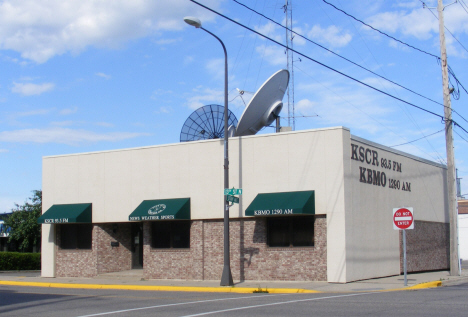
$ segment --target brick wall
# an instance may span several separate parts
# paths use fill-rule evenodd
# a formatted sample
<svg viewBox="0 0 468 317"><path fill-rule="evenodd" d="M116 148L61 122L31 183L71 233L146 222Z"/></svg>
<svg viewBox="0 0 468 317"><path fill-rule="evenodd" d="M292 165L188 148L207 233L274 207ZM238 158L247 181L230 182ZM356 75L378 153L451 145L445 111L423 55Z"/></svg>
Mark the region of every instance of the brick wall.
<svg viewBox="0 0 468 317"><path fill-rule="evenodd" d="M266 245L266 218L238 220L230 220L230 244L231 270L234 280L314 280L325 281L327 277L326 232L326 216L316 216L313 247L291 248L271 248ZM217 280L221 278L223 266L224 242L224 225L222 220L207 220L203 221L192 221L191 234L191 248L186 250L161 250L151 249L151 226L147 221L144 225L144 277L150 279L183 279L206 280Z"/></svg>
<svg viewBox="0 0 468 317"><path fill-rule="evenodd" d="M407 272L415 272L448 269L450 264L449 245L450 241L449 234L449 223L442 223L423 221L415 221L415 229L406 230L407 254ZM402 231L400 231L400 270L403 274L403 238Z"/></svg>
<svg viewBox="0 0 468 317"><path fill-rule="evenodd" d="M203 221L191 221L190 244L190 249L151 249L151 222L144 222L143 232L144 254L143 264L144 268L144 278L149 279L176 279L199 280L203 280Z"/></svg>
<svg viewBox="0 0 468 317"><path fill-rule="evenodd" d="M132 268L131 236L131 223L120 223L118 224L97 224L96 237L92 239L95 243L95 247L97 258L97 272L98 274L128 270ZM119 247L112 247L110 242L119 242Z"/></svg>
<svg viewBox="0 0 468 317"><path fill-rule="evenodd" d="M62 250L60 247L60 230L66 229L66 225L56 225L56 277L92 277L97 275L95 239L98 227L94 225L92 235L93 235L92 248L91 250Z"/></svg>
<svg viewBox="0 0 468 317"><path fill-rule="evenodd" d="M94 225L92 233L92 250L64 250L60 248L60 230L66 229L66 225L56 225L56 277L93 277L99 274L111 272L116 272L131 269L131 223L120 223L118 224L98 224ZM111 247L111 241L116 241L120 243L119 247Z"/></svg>
<svg viewBox="0 0 468 317"><path fill-rule="evenodd" d="M326 216L316 216L313 247L287 248L271 248L266 245L266 218L231 220L230 225L231 272L234 280L296 280L301 281L314 280L325 281L327 277ZM153 279L217 280L221 278L223 266L224 242L224 226L222 220L191 221L190 249L151 249L151 222L144 222L143 232L144 254L144 278ZM57 226L56 277L92 277L102 273L122 271L131 269L131 223L121 223L119 224L97 224L93 226L92 250L63 250L59 248L61 226ZM119 247L111 247L112 240L120 243Z"/></svg>

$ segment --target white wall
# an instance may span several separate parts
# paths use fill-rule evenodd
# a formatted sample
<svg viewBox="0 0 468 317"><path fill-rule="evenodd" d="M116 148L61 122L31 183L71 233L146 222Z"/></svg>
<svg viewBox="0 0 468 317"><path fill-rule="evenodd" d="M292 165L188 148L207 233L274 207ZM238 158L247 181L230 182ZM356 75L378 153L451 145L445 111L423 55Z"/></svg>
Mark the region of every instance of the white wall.
<svg viewBox="0 0 468 317"><path fill-rule="evenodd" d="M468 214L460 214L458 215L458 219L459 237L458 235L459 243L459 257L465 261L468 260Z"/></svg>
<svg viewBox="0 0 468 317"><path fill-rule="evenodd" d="M349 145L350 153L346 159L348 168L345 175L346 193L346 260L347 264L346 281L358 280L380 276L400 274L399 231L393 229L393 208L404 207L414 207L414 220L420 220L449 223L446 196L446 169L440 165L416 158L408 155L353 136ZM360 182L360 167L386 173L386 187ZM378 156L378 166L352 159L352 144L375 151ZM390 179L400 180L400 189L389 189ZM392 160L392 169L382 168L381 159ZM402 182L407 182L411 184L411 191L402 191ZM401 164L401 173L394 169L393 161Z"/></svg>
<svg viewBox="0 0 468 317"><path fill-rule="evenodd" d="M129 214L144 200L155 199L191 197L191 219L221 219L223 215L223 140L201 141L123 150L50 157L43 158L43 211L54 204L93 203L93 223L112 222L127 222ZM245 210L258 193L309 190L315 190L316 214L327 214L328 229L328 273L330 281L343 281L345 244L343 235L344 223L343 139L349 139L349 129L335 128L233 138L229 139L230 175L230 187L244 188L239 205L230 208L230 218L243 217ZM43 251L52 254L52 243L43 237ZM52 261L53 257L44 256L45 265Z"/></svg>
<svg viewBox="0 0 468 317"><path fill-rule="evenodd" d="M341 127L244 137L229 138L230 187L243 188L243 194L238 205L230 208L230 218L243 217L245 210L258 193L309 190L315 190L316 214L327 214L327 273L329 282L343 282L388 275L399 274L399 257L398 234L392 227L392 209L401 206L413 207L416 220L448 222L447 208L445 202L445 170L441 167L356 137L351 137L349 130ZM203 141L92 153L47 157L43 159L43 211L54 204L93 203L93 223L116 222L127 222L129 214L144 200L191 197L191 219L221 219L223 215L223 140L208 140ZM50 225L43 225L43 276L54 276L53 260L54 252L53 232L49 232ZM374 169L386 173L387 182L385 187L360 182L360 167ZM377 152L379 167L352 159L352 144ZM411 183L411 193L388 188L390 177ZM380 166L382 158L401 163L402 171L385 170Z"/></svg>

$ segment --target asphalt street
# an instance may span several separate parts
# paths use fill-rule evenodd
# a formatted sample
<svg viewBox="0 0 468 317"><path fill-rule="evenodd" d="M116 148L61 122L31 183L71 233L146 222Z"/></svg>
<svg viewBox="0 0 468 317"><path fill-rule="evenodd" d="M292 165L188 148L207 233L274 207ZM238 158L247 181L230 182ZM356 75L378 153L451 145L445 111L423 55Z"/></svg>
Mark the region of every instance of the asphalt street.
<svg viewBox="0 0 468 317"><path fill-rule="evenodd" d="M465 316L468 306L468 283L451 286L409 291L300 294L238 294L174 292L159 292L104 290L58 289L31 287L1 286L0 291L0 316L123 316L243 316L247 315L254 316L377 316Z"/></svg>

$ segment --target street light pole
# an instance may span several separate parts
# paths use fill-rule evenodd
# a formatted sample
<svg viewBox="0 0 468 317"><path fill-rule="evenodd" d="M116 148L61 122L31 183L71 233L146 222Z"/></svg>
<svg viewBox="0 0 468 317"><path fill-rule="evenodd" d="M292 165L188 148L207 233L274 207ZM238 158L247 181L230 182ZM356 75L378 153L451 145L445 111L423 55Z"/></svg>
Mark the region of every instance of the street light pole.
<svg viewBox="0 0 468 317"><path fill-rule="evenodd" d="M225 59L225 71L224 94L224 189L229 189L229 166L228 143L228 65L227 52L224 44L221 39L211 32L203 28L199 19L192 17L185 17L184 20L187 24L200 28L214 37L220 42L224 51ZM230 266L230 246L229 223L229 204L226 195L224 195L224 262L222 275L220 285L223 286L233 286L233 281Z"/></svg>

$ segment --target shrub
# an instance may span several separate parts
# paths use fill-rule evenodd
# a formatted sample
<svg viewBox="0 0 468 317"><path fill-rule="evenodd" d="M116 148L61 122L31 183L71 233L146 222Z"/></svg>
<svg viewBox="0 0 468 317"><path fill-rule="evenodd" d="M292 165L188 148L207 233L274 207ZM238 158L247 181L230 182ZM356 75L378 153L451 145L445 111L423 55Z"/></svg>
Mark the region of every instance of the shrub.
<svg viewBox="0 0 468 317"><path fill-rule="evenodd" d="M41 253L30 253L8 252L0 252L0 270L41 270Z"/></svg>

